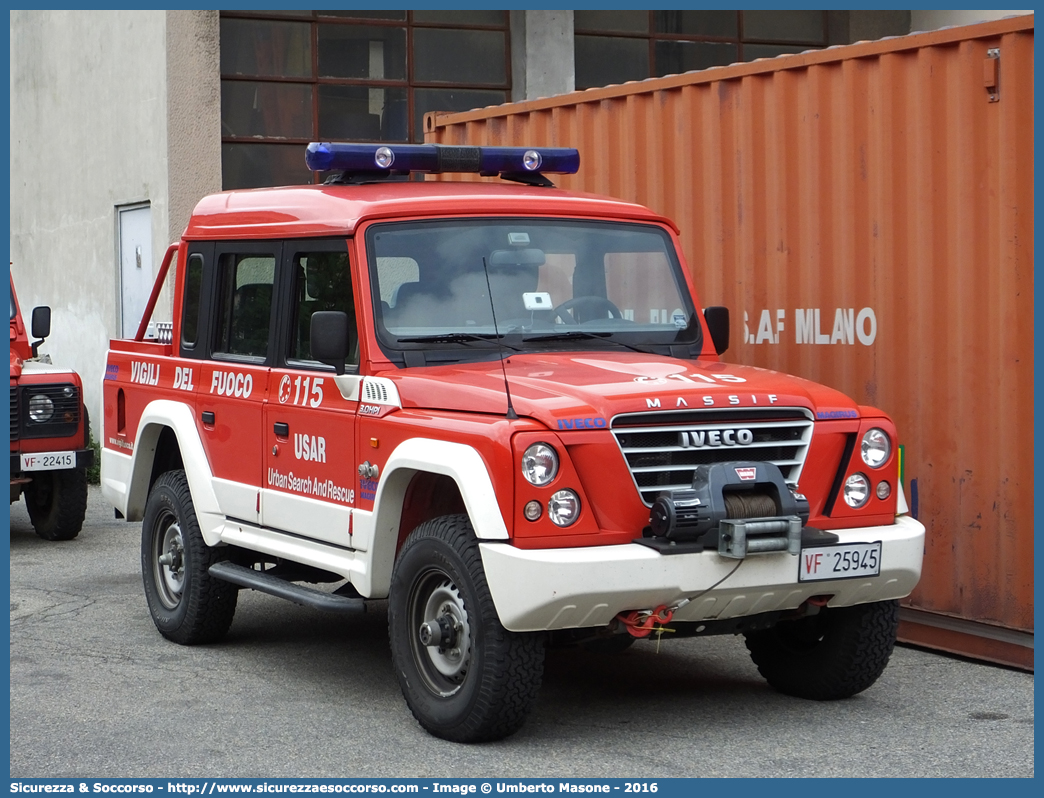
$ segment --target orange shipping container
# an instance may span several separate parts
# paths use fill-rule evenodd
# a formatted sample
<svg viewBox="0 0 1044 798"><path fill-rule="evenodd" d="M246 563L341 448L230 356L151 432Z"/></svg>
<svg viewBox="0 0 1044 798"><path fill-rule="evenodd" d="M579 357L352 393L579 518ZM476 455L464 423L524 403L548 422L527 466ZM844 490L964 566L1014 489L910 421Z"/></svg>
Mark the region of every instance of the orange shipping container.
<svg viewBox="0 0 1044 798"><path fill-rule="evenodd" d="M676 220L702 302L729 306L733 321L732 345L725 359L788 372L830 385L893 415L905 447L905 491L928 533L922 581L905 605L902 639L1032 669L1033 613L1033 15L811 52L455 114L428 114L425 140L445 144L577 146L581 153L581 173L557 180L563 188L608 194L644 204Z"/></svg>

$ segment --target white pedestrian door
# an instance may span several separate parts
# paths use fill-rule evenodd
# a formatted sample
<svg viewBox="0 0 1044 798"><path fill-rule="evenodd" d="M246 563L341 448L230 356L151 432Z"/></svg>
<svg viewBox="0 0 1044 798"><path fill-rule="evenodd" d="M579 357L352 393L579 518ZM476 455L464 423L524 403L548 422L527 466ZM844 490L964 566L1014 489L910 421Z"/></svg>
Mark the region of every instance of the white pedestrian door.
<svg viewBox="0 0 1044 798"><path fill-rule="evenodd" d="M151 208L148 204L117 209L120 246L120 321L122 338L134 338L149 298L154 280L152 262Z"/></svg>

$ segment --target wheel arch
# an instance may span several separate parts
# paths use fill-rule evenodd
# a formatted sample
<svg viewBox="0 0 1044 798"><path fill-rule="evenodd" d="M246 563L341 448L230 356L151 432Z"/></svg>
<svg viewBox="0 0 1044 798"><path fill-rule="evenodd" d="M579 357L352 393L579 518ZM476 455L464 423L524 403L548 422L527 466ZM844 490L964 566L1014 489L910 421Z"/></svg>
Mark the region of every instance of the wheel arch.
<svg viewBox="0 0 1044 798"><path fill-rule="evenodd" d="M155 400L147 405L140 419L132 453L128 456L108 449L103 449L102 463L103 469L102 482L104 494L123 514L128 521L142 521L149 492L156 479L166 471L184 468L201 530L209 546L218 543L217 530L221 521L220 509L213 489L211 469L190 408L185 404L168 400Z"/></svg>
<svg viewBox="0 0 1044 798"><path fill-rule="evenodd" d="M413 437L401 443L388 458L376 492L373 512L355 511L353 527L353 547L369 554L369 586L361 591L372 598L388 595L394 561L402 542L412 529L406 529L405 524L414 526L439 515L461 512L469 516L477 538L489 540L507 540L510 536L485 462L475 448L464 444ZM459 506L453 496L439 496L438 505L426 511L409 507L408 500L415 496L419 499L425 492L451 483L459 497ZM442 514L440 507L448 511Z"/></svg>

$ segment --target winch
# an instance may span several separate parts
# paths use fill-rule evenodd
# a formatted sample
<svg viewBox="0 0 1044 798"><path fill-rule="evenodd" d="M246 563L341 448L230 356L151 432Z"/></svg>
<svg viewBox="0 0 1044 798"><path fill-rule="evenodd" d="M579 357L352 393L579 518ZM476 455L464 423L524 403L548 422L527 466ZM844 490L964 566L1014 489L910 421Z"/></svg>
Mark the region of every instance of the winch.
<svg viewBox="0 0 1044 798"><path fill-rule="evenodd" d="M779 468L773 463L745 461L697 465L690 488L661 492L654 502L646 535L636 541L665 553L671 553L716 548L721 556L743 560L748 554L784 551L796 556L800 549L803 528L809 517L809 503L805 497L787 485Z"/></svg>

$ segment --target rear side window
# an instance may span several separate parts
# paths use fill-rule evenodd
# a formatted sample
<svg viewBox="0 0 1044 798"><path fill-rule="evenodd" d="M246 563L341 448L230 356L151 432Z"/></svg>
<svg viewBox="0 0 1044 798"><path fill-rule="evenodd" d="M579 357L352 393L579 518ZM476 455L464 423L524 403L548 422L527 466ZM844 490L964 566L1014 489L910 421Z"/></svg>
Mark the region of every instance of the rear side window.
<svg viewBox="0 0 1044 798"><path fill-rule="evenodd" d="M276 262L275 255L240 254L226 253L221 255L218 266L219 305L217 316L218 320L213 349L214 354L236 355L262 361L267 357Z"/></svg>
<svg viewBox="0 0 1044 798"><path fill-rule="evenodd" d="M189 259L186 270L183 304L183 312L181 328L181 340L184 347L194 348L198 339L199 321L203 271L203 257L198 254L192 254Z"/></svg>

